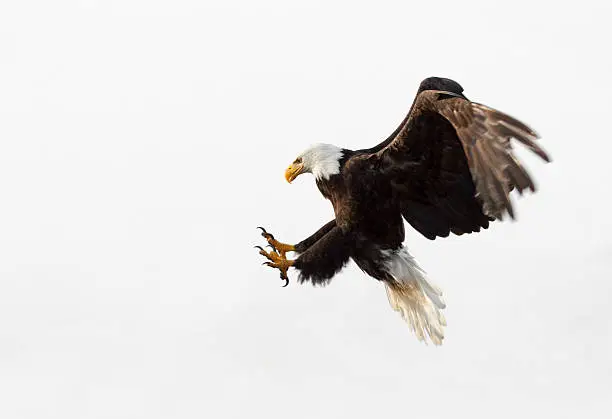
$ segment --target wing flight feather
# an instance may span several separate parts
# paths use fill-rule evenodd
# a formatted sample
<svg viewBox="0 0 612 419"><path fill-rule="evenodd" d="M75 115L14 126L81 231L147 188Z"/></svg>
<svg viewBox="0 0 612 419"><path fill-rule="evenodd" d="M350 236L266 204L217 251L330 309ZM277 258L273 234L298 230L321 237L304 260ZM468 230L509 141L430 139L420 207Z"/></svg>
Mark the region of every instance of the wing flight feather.
<svg viewBox="0 0 612 419"><path fill-rule="evenodd" d="M510 192L515 189L521 194L526 188L534 192L536 188L531 177L519 161L513 151L513 140L522 144L545 161L550 161L549 155L536 143L539 135L527 125L506 114L484 105L469 101L462 93L440 90L421 90L417 96L408 115L394 137L370 151L381 161L381 171L392 178L393 185L398 185L398 194L404 202L403 215L410 223L429 238L447 235L449 230L456 233L478 231L482 227L487 228L489 219L502 219L505 213L514 218ZM437 208L427 220L428 215L419 210L424 205ZM477 215L470 200L476 201L480 209ZM470 186L473 190L470 196L466 196ZM472 184L466 186L467 175Z"/></svg>
<svg viewBox="0 0 612 419"><path fill-rule="evenodd" d="M506 114L481 104L471 102L463 98L455 98L438 101L432 100L428 101L429 106L447 119L454 127L465 151L472 176L476 186L477 196L482 200L484 212L499 220L505 211L514 219L514 214L509 194L515 188L520 192L527 188L535 192L535 185L529 174L517 160L512 147L512 139L521 143L545 161L550 162L549 156L536 142L538 135L525 124ZM437 93L429 91L428 93L432 98Z"/></svg>

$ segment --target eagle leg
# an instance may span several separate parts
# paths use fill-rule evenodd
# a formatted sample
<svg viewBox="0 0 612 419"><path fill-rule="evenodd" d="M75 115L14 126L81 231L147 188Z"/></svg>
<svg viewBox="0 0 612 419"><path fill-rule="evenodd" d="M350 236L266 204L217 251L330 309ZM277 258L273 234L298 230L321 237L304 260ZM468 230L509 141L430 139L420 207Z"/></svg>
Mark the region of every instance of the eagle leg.
<svg viewBox="0 0 612 419"><path fill-rule="evenodd" d="M287 260L284 255L285 254L280 254L275 251L267 252L259 246L254 247L259 249L259 253L268 259L269 261L262 263L265 265L270 267L275 268L280 270L280 278L285 281L283 288L287 286L289 281L287 273L289 267L293 266L294 262L293 260Z"/></svg>
<svg viewBox="0 0 612 419"><path fill-rule="evenodd" d="M286 252L292 251L296 250L294 245L282 243L276 240L272 234L267 232L263 227L256 227L262 230L261 234L267 241L269 246L282 257L285 258Z"/></svg>

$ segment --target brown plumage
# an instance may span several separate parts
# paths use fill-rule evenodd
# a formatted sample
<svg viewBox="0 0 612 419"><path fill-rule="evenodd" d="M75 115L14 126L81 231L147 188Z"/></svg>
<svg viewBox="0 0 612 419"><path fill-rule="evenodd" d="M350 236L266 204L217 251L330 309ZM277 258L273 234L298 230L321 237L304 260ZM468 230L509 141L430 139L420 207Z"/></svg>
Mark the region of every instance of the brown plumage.
<svg viewBox="0 0 612 419"><path fill-rule="evenodd" d="M518 161L512 150L512 138L523 144L546 161L550 161L548 155L536 144L537 134L529 127L508 115L486 106L467 100L458 84L448 79L427 79L423 83L408 115L392 136L378 146L361 152L370 154L372 159L380 160L381 172L389 178L402 202L404 218L427 237L446 236L450 232L460 234L486 228L490 220L503 218L505 211L514 219L514 211L509 195L515 187L521 194L524 189L535 191L535 185L529 174ZM471 194L471 185L475 186L475 193Z"/></svg>

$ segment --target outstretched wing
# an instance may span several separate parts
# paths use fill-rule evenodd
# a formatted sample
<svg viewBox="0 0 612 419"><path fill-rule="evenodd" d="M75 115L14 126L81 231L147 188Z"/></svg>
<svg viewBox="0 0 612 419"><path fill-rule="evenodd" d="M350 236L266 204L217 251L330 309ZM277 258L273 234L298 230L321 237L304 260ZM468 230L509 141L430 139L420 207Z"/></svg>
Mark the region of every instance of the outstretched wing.
<svg viewBox="0 0 612 419"><path fill-rule="evenodd" d="M508 115L486 106L455 97L444 99L446 94L442 92L430 92L429 95L433 101L428 102L453 125L462 144L472 176L476 184L477 195L482 199L484 212L496 218L501 218L505 210L514 219L512 204L509 198L509 192L515 188L521 193L526 188L535 191L534 182L513 153L511 138L519 141L548 163L551 159L536 142L538 135L526 125Z"/></svg>
<svg viewBox="0 0 612 419"><path fill-rule="evenodd" d="M417 92L417 97L422 92L426 90L442 90L451 92L463 97L462 93L463 91L463 87L453 80L445 78L435 77L430 77L422 81ZM414 102L408 113L396 129L383 141L374 147L367 149L359 150L360 152L369 153L376 153L388 146L392 142L411 116L412 110Z"/></svg>
<svg viewBox="0 0 612 419"><path fill-rule="evenodd" d="M372 149L371 158L377 159L381 174L387 177L392 184L402 209L402 214L410 224L427 237L446 236L451 232L458 234L473 232L488 227L490 220L501 219L506 211L512 218L514 214L509 194L515 187L520 193L525 189L535 190L534 182L515 156L512 149L512 139L519 141L548 162L548 156L535 142L537 134L524 124L505 114L483 105L471 102L453 88L453 91L421 90L417 96L409 114L393 139Z"/></svg>

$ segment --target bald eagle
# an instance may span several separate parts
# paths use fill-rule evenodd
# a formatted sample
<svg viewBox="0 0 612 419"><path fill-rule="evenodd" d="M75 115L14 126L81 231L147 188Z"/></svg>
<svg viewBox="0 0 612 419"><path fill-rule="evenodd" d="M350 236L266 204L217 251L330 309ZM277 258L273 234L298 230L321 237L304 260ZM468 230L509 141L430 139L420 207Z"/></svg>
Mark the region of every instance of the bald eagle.
<svg viewBox="0 0 612 419"><path fill-rule="evenodd" d="M272 248L269 252L258 246L260 253L268 259L266 265L280 270L282 279L288 283L287 271L290 267L299 271L299 282L326 285L351 259L368 275L384 283L390 304L400 314L420 340L427 342L427 338L438 346L443 340L446 321L441 311L445 306L440 289L430 281L403 244L405 233L403 219L428 239L478 232L488 227L490 222L503 219L505 213L514 219L514 211L509 195L514 188L520 193L527 189L535 192L534 182L513 153L513 139L521 143L548 163L549 157L535 142L537 134L523 123L501 112L467 99L458 83L450 79L431 77L422 82L408 114L398 127L386 140L372 148L354 151L328 144L316 144L301 153L286 170L285 177L289 183L302 173L313 173L319 191L333 206L335 217L311 236L295 245L281 243L262 227L262 234ZM300 255L294 260L286 259L287 252L295 252Z"/></svg>

